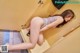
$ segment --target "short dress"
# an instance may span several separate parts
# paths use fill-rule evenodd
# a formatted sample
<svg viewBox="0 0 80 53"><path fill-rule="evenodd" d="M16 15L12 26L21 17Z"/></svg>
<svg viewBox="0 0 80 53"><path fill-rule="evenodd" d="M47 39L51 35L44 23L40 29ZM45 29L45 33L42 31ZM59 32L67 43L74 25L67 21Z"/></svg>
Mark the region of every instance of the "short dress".
<svg viewBox="0 0 80 53"><path fill-rule="evenodd" d="M42 18L44 22L44 24L40 27L42 28L51 23L57 20L58 17L56 16L52 16L54 17Z"/></svg>

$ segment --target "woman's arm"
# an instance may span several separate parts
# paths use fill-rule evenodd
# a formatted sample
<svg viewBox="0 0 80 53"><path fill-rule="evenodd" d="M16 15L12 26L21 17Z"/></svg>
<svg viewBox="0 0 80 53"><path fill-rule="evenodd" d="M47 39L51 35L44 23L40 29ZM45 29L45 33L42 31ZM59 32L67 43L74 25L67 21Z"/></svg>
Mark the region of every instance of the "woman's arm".
<svg viewBox="0 0 80 53"><path fill-rule="evenodd" d="M47 30L48 29L47 25L40 30L41 32Z"/></svg>

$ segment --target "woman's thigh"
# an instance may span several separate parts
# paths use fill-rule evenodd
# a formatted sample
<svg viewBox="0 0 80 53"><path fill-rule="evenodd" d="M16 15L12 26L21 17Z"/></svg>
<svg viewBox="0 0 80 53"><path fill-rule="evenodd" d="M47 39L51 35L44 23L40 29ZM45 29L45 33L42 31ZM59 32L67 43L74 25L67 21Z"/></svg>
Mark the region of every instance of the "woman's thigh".
<svg viewBox="0 0 80 53"><path fill-rule="evenodd" d="M41 25L43 24L43 20L39 17L35 17L37 18L33 18L31 21L30 26L30 42L34 44L34 46L37 42L39 37L40 29Z"/></svg>

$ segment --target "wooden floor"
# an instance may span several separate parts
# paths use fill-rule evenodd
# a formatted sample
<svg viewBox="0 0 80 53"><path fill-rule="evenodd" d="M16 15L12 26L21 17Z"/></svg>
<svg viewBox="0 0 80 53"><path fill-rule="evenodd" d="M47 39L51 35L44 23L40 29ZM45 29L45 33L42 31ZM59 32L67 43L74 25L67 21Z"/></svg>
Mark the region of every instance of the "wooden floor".
<svg viewBox="0 0 80 53"><path fill-rule="evenodd" d="M15 32L5 31L0 31L0 45L3 45L7 43L14 45L14 44L18 44L23 42L22 38L19 32ZM8 53L27 53L27 50L22 50L20 51L11 51Z"/></svg>

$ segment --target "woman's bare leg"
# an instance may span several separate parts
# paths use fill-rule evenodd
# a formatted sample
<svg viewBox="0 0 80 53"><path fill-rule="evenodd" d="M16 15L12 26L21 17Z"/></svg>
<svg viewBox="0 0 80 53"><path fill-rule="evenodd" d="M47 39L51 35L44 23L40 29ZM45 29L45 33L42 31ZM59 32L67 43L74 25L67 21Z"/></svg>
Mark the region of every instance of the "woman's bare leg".
<svg viewBox="0 0 80 53"><path fill-rule="evenodd" d="M43 34L41 33L40 32L37 43L39 43L37 44L41 46L43 44L44 40ZM26 29L29 30L30 30L30 26L29 28Z"/></svg>
<svg viewBox="0 0 80 53"><path fill-rule="evenodd" d="M8 45L8 49L11 50L16 50L25 49L29 49L34 48L38 40L39 36L40 28L43 22L44 21L39 18L35 18L33 19L32 20L30 26L30 42L28 43L24 43L13 45Z"/></svg>
<svg viewBox="0 0 80 53"><path fill-rule="evenodd" d="M33 47L35 46L37 42L39 37L40 29L41 26L43 21L39 18L34 18L34 20L32 20L30 28L30 42L32 43Z"/></svg>
<svg viewBox="0 0 80 53"><path fill-rule="evenodd" d="M40 47L42 45L44 41L44 39L42 32L41 34L40 32L37 43ZM30 30L30 27L28 27L27 30Z"/></svg>

